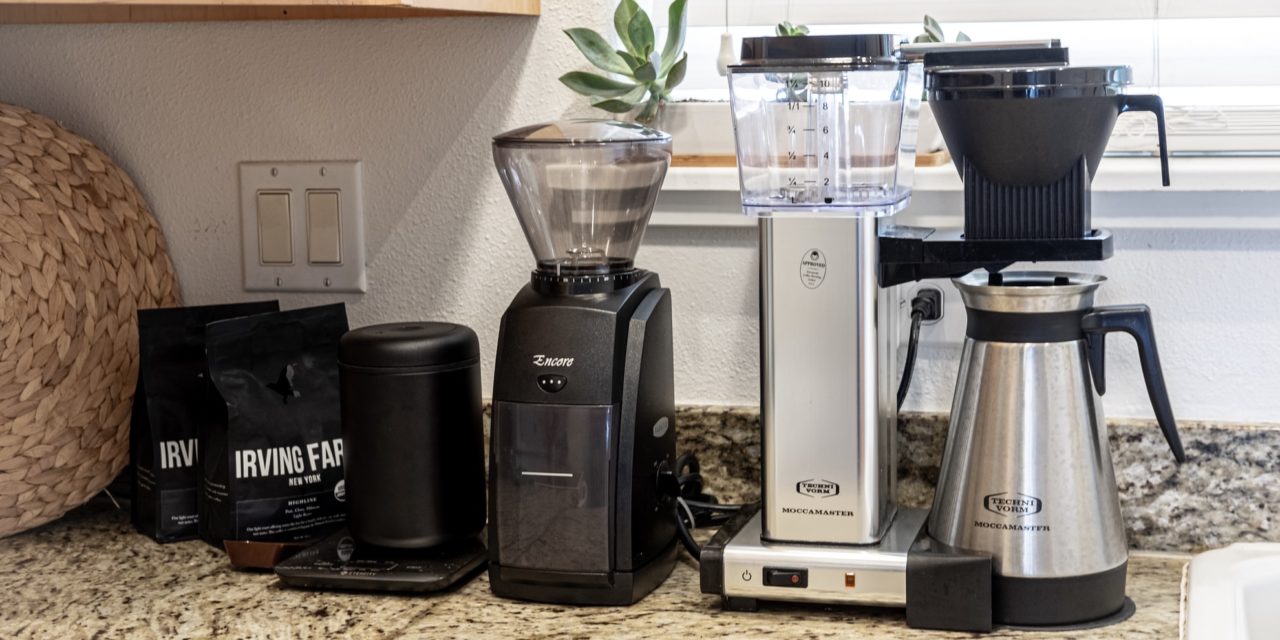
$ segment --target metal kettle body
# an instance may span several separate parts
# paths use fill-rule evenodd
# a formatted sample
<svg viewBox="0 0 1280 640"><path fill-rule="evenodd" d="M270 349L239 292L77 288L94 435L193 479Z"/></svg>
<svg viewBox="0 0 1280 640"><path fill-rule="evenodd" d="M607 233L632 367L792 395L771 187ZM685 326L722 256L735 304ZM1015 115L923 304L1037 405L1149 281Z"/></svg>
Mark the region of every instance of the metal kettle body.
<svg viewBox="0 0 1280 640"><path fill-rule="evenodd" d="M979 272L955 280L967 307L968 325L940 477L928 523L929 536L948 547L992 555L994 618L1006 624L1070 624L1104 617L1119 611L1124 601L1127 547L1100 396L1105 390L1104 353L1106 332L1125 331L1137 338L1144 372L1159 421L1179 461L1183 458L1158 361L1148 310L1144 305L1093 308L1094 291L1106 278L1083 274L1024 272L990 276Z"/></svg>

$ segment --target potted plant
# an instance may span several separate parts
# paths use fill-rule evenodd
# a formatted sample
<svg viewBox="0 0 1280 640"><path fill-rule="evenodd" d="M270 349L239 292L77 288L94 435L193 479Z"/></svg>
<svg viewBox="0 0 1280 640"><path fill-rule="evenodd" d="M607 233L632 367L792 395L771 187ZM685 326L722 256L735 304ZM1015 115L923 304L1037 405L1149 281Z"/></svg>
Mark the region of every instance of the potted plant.
<svg viewBox="0 0 1280 640"><path fill-rule="evenodd" d="M645 124L654 122L673 89L684 79L687 67L687 55L684 51L686 28L686 0L673 0L668 8L668 28L666 40L661 51L656 50L654 29L648 14L633 0L621 0L614 14L614 27L622 49L616 49L598 32L585 28L572 28L564 31L590 63L606 73L602 74L584 71L571 71L558 79L572 90L589 98L591 106L615 114L634 114L635 121Z"/></svg>

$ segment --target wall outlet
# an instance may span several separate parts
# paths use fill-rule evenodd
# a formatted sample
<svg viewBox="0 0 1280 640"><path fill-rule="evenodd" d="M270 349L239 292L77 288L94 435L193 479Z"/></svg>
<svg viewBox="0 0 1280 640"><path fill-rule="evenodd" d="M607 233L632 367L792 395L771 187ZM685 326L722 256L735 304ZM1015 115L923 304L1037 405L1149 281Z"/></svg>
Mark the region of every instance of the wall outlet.
<svg viewBox="0 0 1280 640"><path fill-rule="evenodd" d="M242 249L245 291L308 291L363 292L367 289L363 229L363 203L361 166L358 161L302 162L244 162L239 165L242 225Z"/></svg>

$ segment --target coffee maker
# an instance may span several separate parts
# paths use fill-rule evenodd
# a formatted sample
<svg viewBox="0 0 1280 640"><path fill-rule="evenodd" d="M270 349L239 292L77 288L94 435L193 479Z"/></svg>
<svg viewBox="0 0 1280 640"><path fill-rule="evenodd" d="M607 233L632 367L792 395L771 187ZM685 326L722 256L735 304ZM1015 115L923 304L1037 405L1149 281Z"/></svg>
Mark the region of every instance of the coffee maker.
<svg viewBox="0 0 1280 640"><path fill-rule="evenodd" d="M1090 223L1089 187L1116 118L1125 111L1152 110L1158 118L1165 185L1168 181L1163 115L1159 97L1123 95L1128 67L1070 67L1067 50L1054 41L898 47L891 35L745 38L740 64L731 68L730 85L744 213L760 218L762 501L758 510L747 509L722 527L701 552L701 591L720 596L728 609L754 609L760 599L905 607L909 626L984 632L995 623L1063 624L1087 621L1069 611L1030 621L1004 615L1008 591L1047 584L1002 581L1003 551L934 536L925 510L896 507L896 413L911 375L919 324L927 314L939 314L937 293L908 299L907 282L987 273L997 283L1002 270L1019 261L1102 261L1113 253L1112 235ZM964 183L964 228L948 230L898 226L893 219L910 201L917 115L923 86ZM911 309L911 330L901 379L898 360L905 309ZM1095 412L1094 439L1104 426ZM1121 607L1109 599L1105 615ZM1119 503L1114 493L1098 500Z"/></svg>
<svg viewBox="0 0 1280 640"><path fill-rule="evenodd" d="M494 375L489 487L489 573L492 592L503 597L568 604L628 605L640 599L659 585L672 570L677 550L672 502L658 487L659 477L675 465L671 296L656 273L636 268L633 261L671 158L671 136L642 126L607 120L574 120L520 128L494 137L493 158L538 264L502 317Z"/></svg>

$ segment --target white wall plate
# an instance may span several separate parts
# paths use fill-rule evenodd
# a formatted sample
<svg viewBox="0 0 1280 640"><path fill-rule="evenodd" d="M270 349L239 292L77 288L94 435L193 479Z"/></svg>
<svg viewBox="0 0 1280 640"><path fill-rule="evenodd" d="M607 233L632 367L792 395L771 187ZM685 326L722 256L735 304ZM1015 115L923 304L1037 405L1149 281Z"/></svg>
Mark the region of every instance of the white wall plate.
<svg viewBox="0 0 1280 640"><path fill-rule="evenodd" d="M361 166L359 161L302 162L244 162L239 165L242 229L242 255L244 270L244 289L251 291L308 291L365 292L366 287ZM326 226L308 224L308 204L322 199L308 199L308 193L337 193L338 224L337 247L327 247L320 253L318 243L333 240L331 225L321 236L308 237ZM288 196L288 234L278 233L279 227L265 222L260 235L259 212L260 194L269 194L262 202L272 202L276 225L283 216L278 212L282 193ZM325 220L332 221L332 201L326 201ZM285 247L278 246L282 235L290 241ZM340 260L333 262L335 248Z"/></svg>

